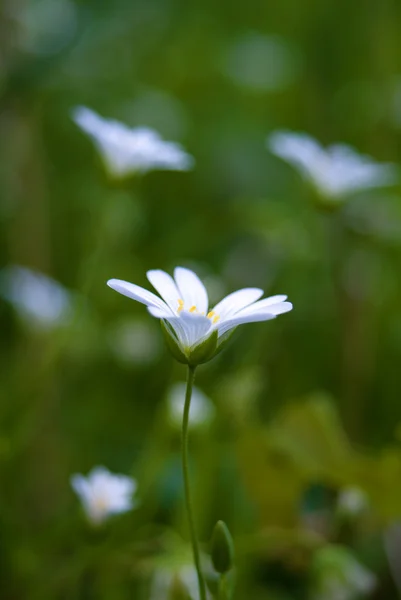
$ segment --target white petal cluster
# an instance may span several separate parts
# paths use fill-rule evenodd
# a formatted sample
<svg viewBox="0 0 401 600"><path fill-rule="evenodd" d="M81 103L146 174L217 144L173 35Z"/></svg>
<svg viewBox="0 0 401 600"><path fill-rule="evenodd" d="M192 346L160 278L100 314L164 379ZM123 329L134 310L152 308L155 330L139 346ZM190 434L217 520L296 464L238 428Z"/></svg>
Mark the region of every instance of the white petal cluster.
<svg viewBox="0 0 401 600"><path fill-rule="evenodd" d="M87 517L92 524L97 525L103 522L109 515L127 512L135 506L132 496L135 492L137 487L136 481L128 476L118 474L113 474L104 467L98 466L93 469L86 477L80 474L76 474L71 477L71 484L74 490L79 497Z"/></svg>
<svg viewBox="0 0 401 600"><path fill-rule="evenodd" d="M9 301L23 320L39 329L47 330L65 323L71 315L72 309L72 294L58 282L44 274L21 266L12 266L3 270L0 275L0 296Z"/></svg>
<svg viewBox="0 0 401 600"><path fill-rule="evenodd" d="M91 137L101 156L110 175L116 178L124 178L137 173L145 173L149 171L158 169L183 171L191 169L195 160L188 154L183 149L178 143L163 141L157 132L149 128L143 127L131 128L119 121L103 118L95 112L86 107L80 106L73 111L73 119L78 126Z"/></svg>
<svg viewBox="0 0 401 600"><path fill-rule="evenodd" d="M334 144L325 149L316 140L304 133L295 133L287 131L279 131L272 134L267 140L267 147L271 152L293 165L303 176L309 180L322 195L330 199L337 199L350 194L372 188L377 188L392 185L398 181L399 177L395 165L377 163L370 157L358 154L353 148L343 144Z"/></svg>
<svg viewBox="0 0 401 600"><path fill-rule="evenodd" d="M152 270L147 272L147 278L160 295L160 297L137 285L113 278L107 282L110 287L122 294L146 305L151 315L157 318L168 322L176 336L176 340L185 356L217 330L219 340L225 334L240 324L270 320L281 314L292 310L292 304L285 301L287 297L283 295L278 295L260 300L264 290L256 288L245 288L230 294L217 304L213 309L209 311L209 302L206 288L194 272L185 268L177 267L174 272L174 278L162 270Z"/></svg>

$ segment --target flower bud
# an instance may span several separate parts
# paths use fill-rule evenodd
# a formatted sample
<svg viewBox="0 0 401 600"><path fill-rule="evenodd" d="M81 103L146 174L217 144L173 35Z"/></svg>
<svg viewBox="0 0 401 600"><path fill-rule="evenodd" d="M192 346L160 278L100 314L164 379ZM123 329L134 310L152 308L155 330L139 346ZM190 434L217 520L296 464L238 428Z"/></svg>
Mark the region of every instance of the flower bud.
<svg viewBox="0 0 401 600"><path fill-rule="evenodd" d="M212 535L211 548L211 556L213 565L216 571L220 573L226 573L232 568L234 559L234 544L231 535L227 526L223 521L219 520L216 524Z"/></svg>

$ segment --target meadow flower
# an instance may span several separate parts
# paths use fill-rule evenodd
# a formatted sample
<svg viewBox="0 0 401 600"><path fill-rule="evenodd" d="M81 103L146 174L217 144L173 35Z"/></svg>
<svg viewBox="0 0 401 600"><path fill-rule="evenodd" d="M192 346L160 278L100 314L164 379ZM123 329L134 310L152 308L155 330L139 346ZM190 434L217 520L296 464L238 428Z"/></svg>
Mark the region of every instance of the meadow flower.
<svg viewBox="0 0 401 600"><path fill-rule="evenodd" d="M94 467L87 477L80 474L76 474L71 477L71 484L74 490L80 499L87 517L92 524L97 525L103 522L109 515L127 512L136 505L131 496L135 493L137 485L135 480L127 476L118 474L112 474L104 467Z"/></svg>
<svg viewBox="0 0 401 600"><path fill-rule="evenodd" d="M194 600L199 600L198 582L196 570L193 564L190 549L177 535L170 531L166 531L160 541L161 541L164 551L152 559L152 570L150 583L149 600L167 600L171 598L190 598ZM210 561L203 552L200 557L203 569L209 576L212 572ZM208 600L212 597L206 590L206 598Z"/></svg>
<svg viewBox="0 0 401 600"><path fill-rule="evenodd" d="M267 140L267 146L270 151L294 166L307 179L313 184L319 193L330 199L338 199L346 195L372 188L377 188L391 185L397 182L399 177L395 165L377 163L370 157L358 154L353 148L343 144L334 144L325 149L316 140L304 133L295 133L287 131L278 131L269 136Z"/></svg>
<svg viewBox="0 0 401 600"><path fill-rule="evenodd" d="M174 279L163 270L152 270L147 272L147 278L162 298L149 291L132 283L116 279L112 279L107 282L110 287L122 294L146 305L151 315L162 321L167 341L175 357L181 362L194 365L205 362L214 356L229 332L240 324L270 320L292 309L292 304L285 301L287 297L281 294L260 300L264 290L257 288L245 288L231 293L210 310L206 288L194 272L185 268L177 267L174 272Z"/></svg>
<svg viewBox="0 0 401 600"><path fill-rule="evenodd" d="M183 149L178 143L163 141L157 132L147 127L140 127L132 128L118 121L110 119L105 119L87 107L80 106L73 110L73 119L78 126L91 137L101 156L110 175L116 178L123 178L136 173L145 173L149 171L158 169L183 171L191 169L195 160L188 154Z"/></svg>
<svg viewBox="0 0 401 600"><path fill-rule="evenodd" d="M57 281L42 273L23 267L14 265L3 269L0 275L0 296L9 302L24 321L39 329L47 330L65 323L72 314L72 294Z"/></svg>
<svg viewBox="0 0 401 600"><path fill-rule="evenodd" d="M161 568L156 571L152 579L150 593L150 600L167 600L177 595L173 592L180 590L180 598L184 596L190 598L199 598L197 586L197 576L196 571L193 565L189 564L175 568L175 570L170 568Z"/></svg>
<svg viewBox="0 0 401 600"><path fill-rule="evenodd" d="M350 486L342 489L338 495L337 504L338 511L345 516L354 517L359 515L368 509L369 502L367 494L360 488L356 486Z"/></svg>

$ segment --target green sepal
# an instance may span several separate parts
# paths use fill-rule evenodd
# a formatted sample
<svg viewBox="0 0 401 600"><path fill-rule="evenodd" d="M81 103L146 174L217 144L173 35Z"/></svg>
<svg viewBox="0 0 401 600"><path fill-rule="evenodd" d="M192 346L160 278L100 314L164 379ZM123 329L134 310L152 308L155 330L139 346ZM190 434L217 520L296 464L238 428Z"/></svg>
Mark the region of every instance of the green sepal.
<svg viewBox="0 0 401 600"><path fill-rule="evenodd" d="M194 366L207 362L215 355L217 347L218 337L218 332L216 328L204 341L199 344L194 348L190 350L187 362L189 365Z"/></svg>
<svg viewBox="0 0 401 600"><path fill-rule="evenodd" d="M161 328L168 348L175 359L179 362L185 364L190 364L187 357L182 350L174 333L167 321L161 319Z"/></svg>
<svg viewBox="0 0 401 600"><path fill-rule="evenodd" d="M221 336L218 341L217 349L215 355L219 354L225 347L230 340L236 329L236 327L233 328Z"/></svg>
<svg viewBox="0 0 401 600"><path fill-rule="evenodd" d="M211 556L214 569L219 573L223 574L229 571L233 567L234 555L234 544L231 535L227 526L223 521L219 520L216 524L212 535L211 546Z"/></svg>

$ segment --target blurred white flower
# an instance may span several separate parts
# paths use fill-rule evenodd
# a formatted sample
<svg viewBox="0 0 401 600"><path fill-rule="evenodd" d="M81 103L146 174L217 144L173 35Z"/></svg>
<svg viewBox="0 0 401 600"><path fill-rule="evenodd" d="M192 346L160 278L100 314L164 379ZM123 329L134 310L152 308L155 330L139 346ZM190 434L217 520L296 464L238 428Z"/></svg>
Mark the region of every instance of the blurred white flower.
<svg viewBox="0 0 401 600"><path fill-rule="evenodd" d="M195 160L188 154L183 149L178 143L163 141L157 132L149 128L143 127L132 128L118 121L104 118L88 108L81 106L74 109L73 114L73 119L78 126L92 138L110 174L117 178L123 178L136 173L145 173L149 171L158 169L183 171L191 169Z"/></svg>
<svg viewBox="0 0 401 600"><path fill-rule="evenodd" d="M153 576L151 583L150 596L149 600L168 600L173 597L175 597L174 592L178 588L184 590L192 600L199 600L199 591L197 574L193 564L184 564L167 567L161 567L156 570ZM207 589L207 598L212 599L209 592Z"/></svg>
<svg viewBox="0 0 401 600"><path fill-rule="evenodd" d="M312 600L351 600L366 596L372 592L376 586L377 582L376 576L364 566L360 564L350 551L344 547L331 545L324 547L319 550L315 559L315 582L314 592L312 595Z"/></svg>
<svg viewBox="0 0 401 600"><path fill-rule="evenodd" d="M111 348L116 358L123 364L148 365L155 361L160 353L162 346L160 338L158 334L157 327L151 327L156 324L136 319L124 319L114 325L109 335L109 340Z"/></svg>
<svg viewBox="0 0 401 600"><path fill-rule="evenodd" d="M43 274L24 267L12 266L4 269L0 274L0 296L7 300L27 323L42 329L48 329L65 323L71 315L72 303L72 294L56 281Z"/></svg>
<svg viewBox="0 0 401 600"><path fill-rule="evenodd" d="M190 596L194 598L199 596L197 575L195 568L190 565L185 565L174 570L166 568L159 568L155 573L152 579L150 594L150 600L167 600L171 597L171 593L175 585L179 585L183 587Z"/></svg>
<svg viewBox="0 0 401 600"><path fill-rule="evenodd" d="M309 180L322 195L330 199L338 199L346 195L372 188L377 188L392 185L400 179L396 166L391 164L379 164L369 157L357 153L349 146L342 144L335 144L325 149L315 140L306 134L283 131L272 133L267 140L267 147L273 153L296 167L303 176Z"/></svg>
<svg viewBox="0 0 401 600"><path fill-rule="evenodd" d="M215 412L214 406L209 398L194 385L192 393L189 418L190 427L198 427L210 423L214 416ZM181 427L183 414L186 388L186 383L175 383L170 389L167 396L168 414L171 423L178 427Z"/></svg>
<svg viewBox="0 0 401 600"><path fill-rule="evenodd" d="M95 525L102 523L109 515L127 512L136 505L131 496L135 493L137 486L136 481L128 476L118 474L112 474L104 467L99 466L94 468L86 477L80 474L76 474L71 477L71 484L74 490L81 500L84 510L90 522Z"/></svg>
<svg viewBox="0 0 401 600"><path fill-rule="evenodd" d="M337 502L337 506L340 513L349 516L356 516L363 512L368 507L368 498L366 493L361 489L355 486L351 486L345 488L340 491Z"/></svg>

